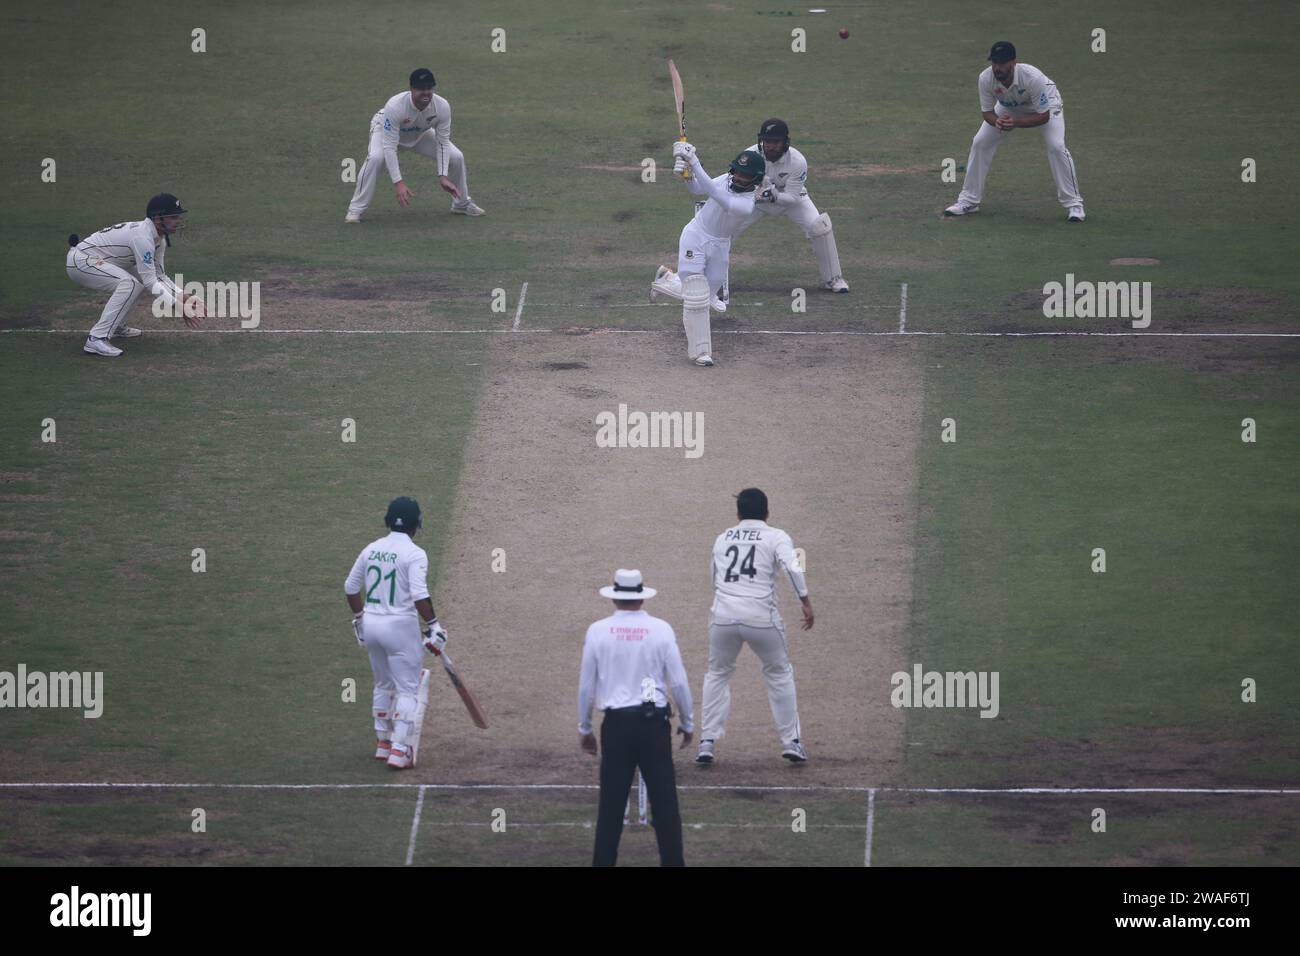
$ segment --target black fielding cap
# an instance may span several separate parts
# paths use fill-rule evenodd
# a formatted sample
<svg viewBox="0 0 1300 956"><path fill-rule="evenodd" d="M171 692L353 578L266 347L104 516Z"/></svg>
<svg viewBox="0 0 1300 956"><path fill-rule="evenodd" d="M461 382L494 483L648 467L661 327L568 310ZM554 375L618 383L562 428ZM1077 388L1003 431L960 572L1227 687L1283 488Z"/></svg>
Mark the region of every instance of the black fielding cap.
<svg viewBox="0 0 1300 956"><path fill-rule="evenodd" d="M992 62L1001 64L1016 59L1017 55L1014 45L1008 41L998 41L992 47L988 56L988 60Z"/></svg>
<svg viewBox="0 0 1300 956"><path fill-rule="evenodd" d="M428 68L418 68L411 73L409 86L414 89L431 89L435 87L436 83L433 73Z"/></svg>
<svg viewBox="0 0 1300 956"><path fill-rule="evenodd" d="M188 211L183 208L178 198L169 193L160 193L148 200L146 217L151 218L157 215L179 215L184 214Z"/></svg>

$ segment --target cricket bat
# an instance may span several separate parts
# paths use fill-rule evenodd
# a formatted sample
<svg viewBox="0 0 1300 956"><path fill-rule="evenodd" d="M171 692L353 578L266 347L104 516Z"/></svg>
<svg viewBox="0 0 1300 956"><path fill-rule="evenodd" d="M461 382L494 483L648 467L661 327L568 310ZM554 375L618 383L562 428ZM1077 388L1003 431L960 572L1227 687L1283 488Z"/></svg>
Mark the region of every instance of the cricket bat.
<svg viewBox="0 0 1300 956"><path fill-rule="evenodd" d="M673 60L669 59L668 64L672 83L679 128L679 142L687 141L684 115L684 94L682 80ZM683 179L689 179L693 176L689 167L682 174Z"/></svg>
<svg viewBox="0 0 1300 956"><path fill-rule="evenodd" d="M454 687L460 696L474 724L481 729L487 729L488 724L480 706L473 694L464 684L455 670L453 664L444 649L440 656L444 667Z"/></svg>

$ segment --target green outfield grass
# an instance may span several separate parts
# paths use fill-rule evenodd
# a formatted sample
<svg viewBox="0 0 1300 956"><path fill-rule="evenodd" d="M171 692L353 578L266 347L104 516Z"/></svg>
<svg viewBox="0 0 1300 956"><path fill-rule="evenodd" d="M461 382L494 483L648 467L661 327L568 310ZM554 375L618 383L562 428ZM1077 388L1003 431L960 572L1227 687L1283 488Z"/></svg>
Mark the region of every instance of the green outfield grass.
<svg viewBox="0 0 1300 956"><path fill-rule="evenodd" d="M341 582L357 548L380 533L384 505L398 492L421 500L435 591L479 396L493 381L491 335L276 335L293 330L508 330L525 281L524 329L635 328L681 335L676 306L641 307L657 261L671 263L693 199L669 171L676 124L665 59L674 57L685 79L690 136L715 174L769 115L785 115L811 166L809 193L832 216L851 296L821 295L808 243L788 221L759 224L735 243L727 330L894 331L906 282L909 331L1131 331L1128 319L1045 319L1042 284L1076 278L1153 282L1152 331L1300 331L1290 169L1299 133L1275 93L1296 87L1296 6L1151 3L848 6L825 16L787 16L769 4L450 3L437 5L313 3L190 5L137 0L104 17L69 2L0 12L0 48L10 81L0 139L0 175L9 187L0 228L0 516L0 668L104 670L108 700L100 721L62 710L0 713L0 781L372 783L380 769L356 758L368 745L369 667L342 627ZM999 670L1002 713L910 710L895 773L873 786L1294 786L1300 783L1296 629L1297 347L1281 340L1109 340L907 339L925 365L909 660L937 670ZM0 791L0 863L402 864L415 792L194 792ZM884 864L1295 863L1296 799L929 797L879 794L875 861ZM111 363L81 355L80 341L102 304L65 276L66 236L141 217L147 197L166 188L193 210L167 264L188 279L262 282L260 331L145 335ZM962 165L979 121L975 82L990 43L1003 37L1061 86L1089 221L1066 224L1037 133L1020 130L998 155L979 217L942 221L961 184L940 179L945 158ZM861 865L866 795L840 791L808 795L809 833L789 831L792 798L688 791L683 800L690 863ZM506 795L429 791L416 864L567 864L589 860L595 792L509 796L507 834L479 827ZM363 161L369 118L419 64L433 68L484 219L450 216L428 159L400 154L416 205L401 211L383 174L367 223L346 227L342 160ZM633 827L624 839L624 863L654 862L650 833ZM1088 810L1115 804L1107 835L1088 831ZM207 835L189 833L194 806L210 810ZM808 29L808 53L790 52L791 28ZM794 287L809 289L808 312L789 311ZM1239 701L1244 677L1259 681L1257 704ZM171 328L142 310L133 321L151 332ZM1242 158L1258 160L1258 182L1240 181ZM1107 573L1089 571L1093 547L1106 548ZM189 52L193 28L207 30L207 53ZM1107 53L1089 51L1094 27L1107 29ZM1242 418L1257 420L1258 442L1241 443ZM1110 264L1132 255L1160 259L1152 268ZM57 183L40 181L43 158L57 160ZM507 30L507 53L490 51L494 27ZM643 158L659 162L657 182L640 180ZM357 442L341 442L342 419L357 421ZM56 420L57 442L40 441L43 419ZM192 572L193 548L206 550L207 572ZM959 440L939 441L950 416ZM340 699L350 677L360 703Z"/></svg>

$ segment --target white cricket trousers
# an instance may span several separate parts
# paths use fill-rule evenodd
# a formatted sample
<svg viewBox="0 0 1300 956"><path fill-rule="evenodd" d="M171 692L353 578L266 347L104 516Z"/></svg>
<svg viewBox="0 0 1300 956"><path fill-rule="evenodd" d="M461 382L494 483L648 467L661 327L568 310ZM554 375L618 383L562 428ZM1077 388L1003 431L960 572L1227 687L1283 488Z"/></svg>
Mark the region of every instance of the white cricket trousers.
<svg viewBox="0 0 1300 956"><path fill-rule="evenodd" d="M702 274L708 280L710 291L716 297L727 282L731 240L712 236L699 226L697 220L693 219L682 229L679 242L678 274L684 279L687 275Z"/></svg>
<svg viewBox="0 0 1300 956"><path fill-rule="evenodd" d="M723 625L711 624L709 631L709 653L708 668L703 686L702 716L699 735L701 740L717 740L724 736L731 703L729 682L734 672L741 648L747 643L760 658L773 719L784 745L800 738L800 730L794 674L783 627L753 627L741 624Z"/></svg>
<svg viewBox="0 0 1300 956"><path fill-rule="evenodd" d="M348 210L350 214L361 215L371 204L380 171L386 169L383 151L383 119L381 114L372 119L367 158L359 173L356 188ZM460 199L454 201L457 206L465 206L470 199L467 183L467 174L463 152L452 143L449 148L448 178L456 185L460 192ZM412 150L437 161L438 155L438 142L434 130L426 130L411 146L398 145L399 150Z"/></svg>
<svg viewBox="0 0 1300 956"><path fill-rule="evenodd" d="M372 705L376 735L381 739L391 739L393 743L405 746L412 728L412 719L416 712L423 648L418 620L415 616L399 615L380 615L367 613L362 620L362 636L369 656L375 683Z"/></svg>
<svg viewBox="0 0 1300 956"><path fill-rule="evenodd" d="M1039 127L1046 145L1049 165L1055 181L1058 201L1065 207L1083 204L1072 157L1065 145L1065 121L1063 109L1056 109L1048 122ZM967 162L965 178L958 202L975 205L980 204L987 175L996 151L1008 135L1020 135L1031 131L1023 130L1001 131L986 122L981 122L981 126L973 140ZM1007 115L1007 111L999 105L994 109L998 116Z"/></svg>
<svg viewBox="0 0 1300 956"><path fill-rule="evenodd" d="M85 287L101 291L113 291L96 324L91 329L88 335L99 338L110 338L120 325L124 325L130 310L144 290L143 282L134 274L91 253L72 248L67 255L67 273L72 280Z"/></svg>

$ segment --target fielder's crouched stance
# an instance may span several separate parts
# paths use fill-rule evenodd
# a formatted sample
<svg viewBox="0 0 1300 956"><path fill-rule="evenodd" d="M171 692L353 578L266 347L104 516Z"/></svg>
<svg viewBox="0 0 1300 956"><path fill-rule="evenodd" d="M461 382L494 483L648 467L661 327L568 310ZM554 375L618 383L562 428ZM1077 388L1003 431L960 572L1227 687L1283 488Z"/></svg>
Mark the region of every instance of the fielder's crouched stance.
<svg viewBox="0 0 1300 956"><path fill-rule="evenodd" d="M849 286L843 278L831 220L827 213L820 213L807 193L808 163L802 153L790 146L789 127L783 119L773 118L765 121L759 129L758 143L749 149L761 152L766 163L764 180L755 201L754 214L741 227L740 232L767 216L784 216L798 225L810 242L817 263L824 288L837 293L849 293Z"/></svg>
<svg viewBox="0 0 1300 956"><path fill-rule="evenodd" d="M683 319L688 345L688 357L699 366L713 366L709 309L724 312L726 307L719 294L727 282L731 241L754 211L754 191L764 175L764 159L754 151L741 152L731 163L729 173L710 179L700 163L693 145L684 141L673 145L675 173L691 172L687 182L692 193L709 197L680 235L677 273L660 265L651 287L651 299L662 293L683 300Z"/></svg>
<svg viewBox="0 0 1300 956"><path fill-rule="evenodd" d="M110 343L110 339L138 337L142 334L140 329L126 325L128 314L145 288L169 307L179 300L188 328L197 329L204 312L201 300L193 296L187 297L165 273L165 252L172 235L180 233L186 211L174 195L162 193L149 199L145 220L120 223L100 230L83 240L75 234L69 236L70 249L66 258L67 273L72 280L85 287L101 291L113 291L98 321L91 329L82 351L108 357L118 357L123 351Z"/></svg>
<svg viewBox="0 0 1300 956"><path fill-rule="evenodd" d="M439 656L449 636L435 615L427 585L428 560L425 551L411 541L422 525L418 503L407 496L392 500L384 520L391 533L362 548L345 583L345 595L353 613L352 626L358 643L367 648L374 677L373 710L376 739L375 759L387 761L389 767L400 770L415 766L425 707L428 699L429 671L421 669L422 647Z"/></svg>
<svg viewBox="0 0 1300 956"><path fill-rule="evenodd" d="M347 223L360 223L372 200L380 168L385 166L394 185L398 202L403 207L409 205L413 194L402 178L397 154L399 148L409 149L435 160L440 187L453 196L451 212L472 217L482 216L485 212L473 202L469 195L464 155L450 139L451 109L446 99L434 93L435 77L428 68L419 68L410 75L410 90L392 96L371 120L367 158L358 175L356 188L345 218Z"/></svg>

